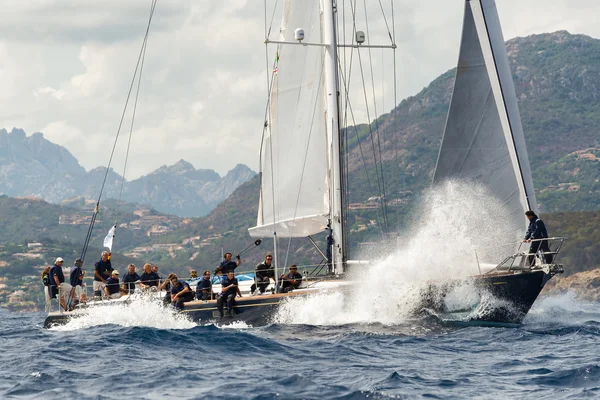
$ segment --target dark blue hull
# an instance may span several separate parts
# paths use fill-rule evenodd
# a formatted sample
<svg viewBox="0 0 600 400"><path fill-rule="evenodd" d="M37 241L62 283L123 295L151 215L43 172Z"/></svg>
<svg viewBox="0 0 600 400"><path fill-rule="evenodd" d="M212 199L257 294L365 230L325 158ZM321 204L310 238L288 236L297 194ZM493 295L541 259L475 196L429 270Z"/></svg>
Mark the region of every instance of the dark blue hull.
<svg viewBox="0 0 600 400"><path fill-rule="evenodd" d="M462 319L461 322L486 324L492 326L496 324L520 324L529 311L546 283L553 275L540 270L531 272L498 274L499 275L482 275L470 278L482 296L487 295L496 300L496 304L483 312L479 312L471 315L466 319ZM187 303L181 312L188 316L190 320L203 324L213 323L217 324L241 321L253 326L270 324L280 304L290 298L314 294L317 290L302 290L290 293L238 298L233 309L233 316L220 317L217 307L216 301L195 301ZM72 317L72 313L51 313L45 320L44 327L48 328L54 325L65 323ZM443 301L436 304L425 294L422 306L434 310L444 313ZM441 286L433 285L438 294L435 298L443 300L444 294L439 296L440 291L448 291L456 283L448 282Z"/></svg>

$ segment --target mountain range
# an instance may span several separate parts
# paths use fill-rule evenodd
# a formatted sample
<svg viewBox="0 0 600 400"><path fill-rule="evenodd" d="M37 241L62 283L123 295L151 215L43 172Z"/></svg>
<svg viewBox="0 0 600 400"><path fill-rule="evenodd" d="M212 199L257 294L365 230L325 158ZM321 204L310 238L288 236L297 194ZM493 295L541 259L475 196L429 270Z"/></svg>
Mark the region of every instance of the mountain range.
<svg viewBox="0 0 600 400"><path fill-rule="evenodd" d="M65 148L49 141L39 132L29 136L21 129L14 128L9 132L5 129L0 129L0 195L15 196L35 196L52 203L60 203L81 196L90 199L97 199L106 170L104 166L87 171L81 166L76 158ZM256 175L248 166L239 164L222 177L212 169L196 169L188 162L181 160L173 165L161 167L145 176L124 183L123 200L129 202L148 204L158 211L183 216L200 216L206 214L227 197L240 185ZM104 197L111 198L118 198L122 177L111 169L108 174Z"/></svg>

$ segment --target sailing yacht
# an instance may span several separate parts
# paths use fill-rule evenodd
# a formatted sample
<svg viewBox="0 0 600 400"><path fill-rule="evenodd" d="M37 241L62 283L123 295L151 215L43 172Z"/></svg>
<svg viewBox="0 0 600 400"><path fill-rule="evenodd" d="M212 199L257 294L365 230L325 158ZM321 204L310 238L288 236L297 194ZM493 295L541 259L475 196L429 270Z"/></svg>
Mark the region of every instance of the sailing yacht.
<svg viewBox="0 0 600 400"><path fill-rule="evenodd" d="M233 318L255 325L268 323L281 304L291 298L314 295L326 291L344 291L351 295L353 282L346 279L346 267L354 262L347 257L346 240L343 159L340 124L340 70L339 49L343 47L378 47L395 49L395 43L379 46L364 44L364 33L356 32L351 44L338 44L336 22L338 18L336 0L286 0L278 40L265 39L267 46L277 46L270 76L268 105L260 156L261 187L256 227L248 228L253 238L273 237L275 278L279 277L279 241L327 233L327 276L312 281L306 279L300 288L288 293L275 293L237 298ZM548 238L554 263L544 263L545 257L522 251L517 242L526 229L524 211L537 209L533 184L513 83L497 11L493 0L466 0L459 57L453 93L433 181L434 186L450 179L467 179L484 185L508 208L514 229L514 249L502 260L482 260L479 274L468 279L482 297L497 299L483 311L461 310L460 321L484 324L521 323L548 280L564 268L556 262L563 238ZM432 282L422 295L422 307L448 316L443 300L445 294L462 281ZM219 318L216 300L187 302L181 312L198 322L210 323ZM70 313L50 313L45 326L67 321Z"/></svg>

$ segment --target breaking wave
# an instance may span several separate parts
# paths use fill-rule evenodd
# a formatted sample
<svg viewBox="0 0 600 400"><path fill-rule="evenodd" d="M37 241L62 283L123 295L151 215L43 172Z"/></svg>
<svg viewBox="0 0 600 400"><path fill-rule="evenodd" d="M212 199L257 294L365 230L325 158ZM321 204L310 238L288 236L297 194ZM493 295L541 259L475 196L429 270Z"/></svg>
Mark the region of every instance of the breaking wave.
<svg viewBox="0 0 600 400"><path fill-rule="evenodd" d="M324 293L300 299L292 299L282 306L273 321L277 323L291 323L320 325L358 323L371 323L394 324L403 322L415 317L415 313L430 303L444 302L444 308L450 311L481 312L479 294L465 278L491 268L508 254L514 252L518 227L511 223L510 214L498 200L493 197L485 187L474 183L461 181L449 181L425 193L416 219L401 245L390 254L389 248L384 250L386 256L368 267L350 273L353 286L348 293ZM437 282L450 279L464 281L447 289L437 287ZM488 306L495 299L486 299Z"/></svg>
<svg viewBox="0 0 600 400"><path fill-rule="evenodd" d="M70 331L89 328L97 326L110 324L117 325L124 327L145 327L161 329L188 329L198 326L191 321L183 314L178 313L170 307L163 307L160 301L154 298L133 295L131 299L125 302L108 302L104 305L100 305L78 310L75 317L70 319L68 323L62 326L56 326L50 329L58 331Z"/></svg>

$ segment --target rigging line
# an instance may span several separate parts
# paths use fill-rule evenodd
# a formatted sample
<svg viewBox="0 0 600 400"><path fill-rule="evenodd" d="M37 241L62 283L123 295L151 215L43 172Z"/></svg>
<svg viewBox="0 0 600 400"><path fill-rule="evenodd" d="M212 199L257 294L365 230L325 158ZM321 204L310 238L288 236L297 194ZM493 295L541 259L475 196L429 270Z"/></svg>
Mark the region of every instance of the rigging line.
<svg viewBox="0 0 600 400"><path fill-rule="evenodd" d="M394 100L392 112L393 114L392 122L394 127L398 126L396 119L397 117L397 110L398 106L397 97L397 57L396 46L393 49L393 89L394 91L393 96ZM392 26L393 38L393 42L396 43L396 31L394 11L394 0L390 0L391 6ZM395 147L395 156L394 154L395 163L398 167L398 177L400 178L402 172L398 160L398 146L397 144ZM400 217L401 213L398 211L396 211L397 215L397 232L399 235L400 229ZM401 186L400 182L398 182L398 199L400 196L400 192ZM395 132L397 137L399 135ZM398 140L398 145L400 142L400 140Z"/></svg>
<svg viewBox="0 0 600 400"><path fill-rule="evenodd" d="M350 105L349 104L350 115L351 115L354 126L353 127L358 141L360 139L359 136L358 131L356 127L356 122L352 106ZM359 146L363 160L363 164L365 169L365 173L367 171L366 166L366 162L364 156L364 154L362 154L362 147L360 144L360 140L359 142ZM385 233L383 231L383 227L382 229L381 224L378 224L379 227L381 231L382 236L385 237ZM377 208L379 214L380 208ZM372 189L369 185L369 187L372 192Z"/></svg>
<svg viewBox="0 0 600 400"><path fill-rule="evenodd" d="M365 170L365 175L370 193L374 192L367 166L366 165L366 160L363 149L362 145L356 124L356 122L351 104L349 100L349 91L348 89L349 85L349 81L343 73L339 73L341 78L346 92L346 109L347 107L346 114L349 109L353 124L353 130L354 130L361 156L363 167L364 172ZM346 129L344 130L348 131L349 129L346 123ZM349 172L349 161L347 166ZM349 155L347 152L347 158Z"/></svg>
<svg viewBox="0 0 600 400"><path fill-rule="evenodd" d="M368 173L368 170L366 166L366 159L364 155L364 152L362 148L362 142L360 141L360 137L357 130L355 122L353 127L357 138L357 142L360 150L362 160L369 189L372 194L373 190L370 180L370 177ZM341 72L340 76L342 79L343 84L344 82L344 87L347 88L346 83L346 79L345 75ZM346 105L347 110L351 110L351 104L347 100ZM349 96L348 89L345 89L347 98ZM345 130L348 131L349 129L347 124Z"/></svg>
<svg viewBox="0 0 600 400"><path fill-rule="evenodd" d="M381 181L379 173L379 168L377 160L377 155L371 121L367 95L365 79L364 78L364 74L360 49L357 50L358 57L361 75L365 105L367 115L369 134L371 141L373 152L373 156L375 165L375 169L377 181L377 185L380 198L381 199L382 194ZM386 230L388 229L387 224L385 213L385 209L383 206L383 202L380 201L383 215L382 216L383 222L386 226Z"/></svg>
<svg viewBox="0 0 600 400"><path fill-rule="evenodd" d="M395 33L394 31L394 36L391 35L389 26L384 9L383 5L381 1L382 0L378 0L379 2L380 8L382 12L382 16L384 20L388 34L392 44L395 44ZM392 23L393 21L393 12L392 14ZM392 8L393 10L393 6L392 4ZM391 0L392 2L394 1L392 0Z"/></svg>
<svg viewBox="0 0 600 400"><path fill-rule="evenodd" d="M268 37L267 12L267 0L265 0L263 1L264 5L264 31L265 39L269 38Z"/></svg>
<svg viewBox="0 0 600 400"><path fill-rule="evenodd" d="M385 180L385 175L383 167L381 144L381 140L380 138L383 132L379 128L379 116L377 110L377 105L375 93L375 86L373 66L371 48L368 48L370 71L372 86L372 94L374 106L375 127L375 131L377 138L377 142L379 154L379 160L381 175L381 182L383 197L382 205L385 219L386 228L389 232L388 220L388 216ZM367 44L370 44L370 35L367 11L366 0L363 0L365 16L365 22L367 34Z"/></svg>
<svg viewBox="0 0 600 400"><path fill-rule="evenodd" d="M125 158L122 177L120 191L117 206L114 226L117 227L122 197L126 173L130 151L132 134L133 131L136 114L141 84L143 69L147 47L148 39L147 36L143 47L143 51L138 78L138 82L133 107L132 117L131 121ZM154 2L156 5L156 0Z"/></svg>
<svg viewBox="0 0 600 400"><path fill-rule="evenodd" d="M272 72L270 78L268 70L269 66L268 57L268 49L266 49L267 88L268 93L267 97L267 101L265 110L263 130L261 138L261 144L259 154L259 160L260 186L260 191L261 201L263 198L263 185L262 178L263 180L262 170L263 160L262 160L264 140L265 140L265 133L269 128L269 110L271 102L271 92L273 85L274 81L275 73ZM263 208L265 207L260 207L261 219L264 225L264 213ZM276 58L273 63L273 69L276 64Z"/></svg>
<svg viewBox="0 0 600 400"><path fill-rule="evenodd" d="M106 170L92 218L88 230L80 258L84 260L91 237L98 212L99 212L99 205L106 182L118 140L120 132L128 105L142 57L142 53L146 43L155 9L157 0L152 0L150 14L147 25L142 46L139 53L138 58L131 83L128 92L125 105L122 113L117 132L113 145Z"/></svg>
<svg viewBox="0 0 600 400"><path fill-rule="evenodd" d="M121 117L118 127L116 136L111 153L101 188L100 193L98 200L98 205L105 185L116 147L124 119L136 78L140 64L143 52L148 35L156 5L157 0L152 0L152 5L150 14L144 37L143 43L139 53L138 58L134 72L134 75L131 81L127 96L126 101Z"/></svg>
<svg viewBox="0 0 600 400"><path fill-rule="evenodd" d="M297 195L293 218L292 221L295 221L296 216L300 197L307 160L309 151L310 141L312 136L315 117L317 110L317 106L318 102L314 101L313 111L309 130L308 139L306 145L304 157ZM324 63L322 61L321 66L321 71L319 75L318 89L315 98L318 99L321 92L323 71L324 67ZM291 244L293 233L295 226L295 224L292 228L292 233L288 240L288 245L286 251L286 255L284 264L284 268L287 265Z"/></svg>
<svg viewBox="0 0 600 400"><path fill-rule="evenodd" d="M270 36L274 19L277 7L279 0L276 0L274 5L273 7L273 11L269 25L268 31L266 35L266 39L268 39ZM265 17L266 15L266 0L265 1Z"/></svg>

